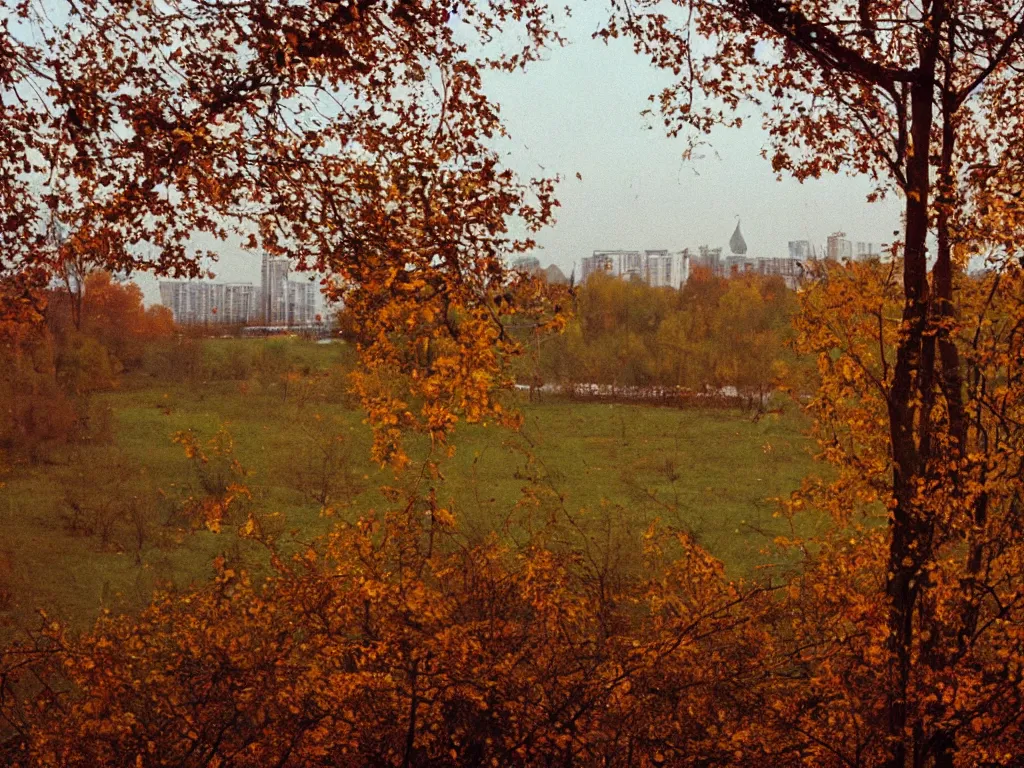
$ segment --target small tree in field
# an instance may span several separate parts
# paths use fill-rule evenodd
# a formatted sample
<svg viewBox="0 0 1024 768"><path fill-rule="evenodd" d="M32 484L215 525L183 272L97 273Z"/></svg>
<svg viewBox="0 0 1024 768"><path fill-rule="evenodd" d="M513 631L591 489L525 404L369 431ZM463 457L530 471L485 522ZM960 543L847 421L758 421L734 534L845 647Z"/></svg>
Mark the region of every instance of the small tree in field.
<svg viewBox="0 0 1024 768"><path fill-rule="evenodd" d="M219 532L225 523L238 522L252 495L246 483L250 472L241 463L235 453L234 441L226 425L222 425L216 433L204 441L192 430L176 432L172 437L173 442L182 446L196 485L191 487L189 494L183 501L181 512L190 526Z"/></svg>
<svg viewBox="0 0 1024 768"><path fill-rule="evenodd" d="M98 340L127 368L137 368L142 361L144 345L170 337L173 332L173 318L169 309L163 306L143 307L142 291L135 282L122 283L115 280L109 272L96 270L90 273L85 279L81 326L84 333Z"/></svg>
<svg viewBox="0 0 1024 768"><path fill-rule="evenodd" d="M362 489L363 483L352 467L352 451L342 420L313 412L301 421L302 433L296 460L287 470L293 487L315 502L324 510L340 505L345 507Z"/></svg>
<svg viewBox="0 0 1024 768"><path fill-rule="evenodd" d="M115 447L88 452L89 462L80 457L73 465L71 475L63 482L60 515L66 530L75 535L93 537L101 550L132 550L139 561L151 527L154 510L152 490L142 466Z"/></svg>

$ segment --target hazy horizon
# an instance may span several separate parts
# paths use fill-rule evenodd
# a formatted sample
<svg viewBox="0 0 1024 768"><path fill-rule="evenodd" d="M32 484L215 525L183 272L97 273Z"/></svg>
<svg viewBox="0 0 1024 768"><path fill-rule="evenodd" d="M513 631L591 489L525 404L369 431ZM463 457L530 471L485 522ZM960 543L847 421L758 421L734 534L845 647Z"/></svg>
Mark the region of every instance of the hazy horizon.
<svg viewBox="0 0 1024 768"><path fill-rule="evenodd" d="M683 161L686 139L665 137L658 115L644 117L641 113L650 106L647 97L669 83L667 74L654 69L622 39L608 44L590 38L600 21L596 9L586 5L564 27L570 42L522 72L487 74L487 91L498 102L510 137L497 143L505 163L524 178L559 175L557 224L535 235L542 264L556 263L567 275L592 250L696 248L704 244L728 250L727 242L739 217L751 256L786 256L789 240L808 240L822 246L830 233L844 230L851 241L890 243L900 223L901 204L894 196L876 204L865 201L871 184L863 177L836 176L800 183L788 178L778 182L769 162L759 155L766 138L756 119L746 121L743 129L715 131L708 139L709 145L696 160ZM204 246L221 253L220 261L210 266L218 280L259 283L259 254L246 253L230 244L204 240ZM155 277L141 274L134 277L143 288L148 304L160 301Z"/></svg>

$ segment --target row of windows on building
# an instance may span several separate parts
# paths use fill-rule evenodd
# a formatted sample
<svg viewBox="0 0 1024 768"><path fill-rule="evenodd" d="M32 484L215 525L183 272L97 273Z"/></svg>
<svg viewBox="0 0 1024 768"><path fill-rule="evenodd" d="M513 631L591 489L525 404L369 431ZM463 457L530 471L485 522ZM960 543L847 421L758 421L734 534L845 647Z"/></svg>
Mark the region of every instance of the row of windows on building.
<svg viewBox="0 0 1024 768"><path fill-rule="evenodd" d="M251 283L229 283L205 281L161 281L159 285L161 303L172 311L175 321L180 324L213 324L242 325L260 323L276 326L308 326L318 322L316 284L309 280L289 280L290 264L289 259L264 256L261 267L261 286L256 286Z"/></svg>
<svg viewBox="0 0 1024 768"><path fill-rule="evenodd" d="M723 257L721 248L701 246L695 254L688 249L680 251L657 250L635 251L595 251L593 255L582 259L581 280L585 281L592 275L600 272L626 279L640 280L653 287L681 288L695 269L703 269L716 276L726 277L741 274L775 275L781 277L789 287L795 289L803 272L802 263L796 259L751 257L740 254L732 254Z"/></svg>
<svg viewBox="0 0 1024 768"><path fill-rule="evenodd" d="M750 274L781 277L789 288L796 289L808 261L823 257L830 260L863 260L880 257L880 250L872 243L848 241L842 232L835 233L828 238L825 248L816 248L807 240L789 241L789 257L759 257L747 255L747 247L738 224L729 242L730 254L724 255L721 247L700 246L695 253L686 248L680 251L658 250L599 250L581 260L581 281L585 281L594 273L605 273L625 279L641 280L654 287L680 288L688 279L691 271L699 268L720 277Z"/></svg>

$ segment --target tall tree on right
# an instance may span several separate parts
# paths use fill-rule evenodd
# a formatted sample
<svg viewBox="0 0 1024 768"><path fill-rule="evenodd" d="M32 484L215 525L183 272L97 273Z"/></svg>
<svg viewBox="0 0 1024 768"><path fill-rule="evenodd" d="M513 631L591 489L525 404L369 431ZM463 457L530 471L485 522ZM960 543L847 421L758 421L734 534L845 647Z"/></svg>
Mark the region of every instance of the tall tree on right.
<svg viewBox="0 0 1024 768"><path fill-rule="evenodd" d="M631 36L637 49L678 78L656 98L668 132L698 138L718 126L739 126L749 114L759 114L770 139L766 151L776 171L804 179L842 171L868 175L876 182L872 198L895 192L904 200L905 227L899 264L902 274L900 321L886 331L881 310L875 335L882 346L872 363L851 356L858 346L833 337L835 355L872 374L861 378L878 392L886 485L886 551L880 598L885 604L885 674L881 724L886 765L953 765L981 735L1007 733L1009 723L986 721L980 701L1017 691L1013 662L991 668L971 683L975 705L964 708L957 680L971 675L963 660L985 647L1000 626L1020 621L1017 603L1024 588L1007 563L1020 560L1020 458L1010 458L1022 431L1009 404L1018 400L1020 383L1010 360L1019 352L1014 332L988 333L1016 313L1006 304L992 316L1007 283L993 287L988 302L975 295L968 318L963 295L974 290L960 280L971 254L988 244L997 270L1013 272L1021 225L1019 211L1024 49L1024 3L983 0L801 0L612 0L613 13L602 37ZM863 459L852 447L829 454L848 467ZM1019 659L1019 649L1010 644L989 650ZM999 754L976 752L971 759L1000 760ZM1006 395L999 408L992 407L994 388ZM818 399L840 402L840 393L822 392ZM929 236L934 237L934 260L928 254Z"/></svg>

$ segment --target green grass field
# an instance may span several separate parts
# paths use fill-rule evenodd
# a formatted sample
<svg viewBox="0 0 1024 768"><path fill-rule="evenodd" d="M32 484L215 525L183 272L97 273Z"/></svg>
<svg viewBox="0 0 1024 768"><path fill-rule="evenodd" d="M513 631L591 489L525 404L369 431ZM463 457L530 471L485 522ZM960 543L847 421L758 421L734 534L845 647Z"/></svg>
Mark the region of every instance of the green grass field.
<svg viewBox="0 0 1024 768"><path fill-rule="evenodd" d="M318 346L309 342L207 341L206 355L216 361L243 359L238 380L214 380L201 385L141 379L98 398L113 411L113 445L82 445L55 451L52 464L15 464L0 491L0 581L7 580L13 600L0 611L0 635L10 634L40 607L80 628L88 625L102 609L133 610L144 604L159 583L183 586L208 577L213 556L256 557L255 545L238 538L229 525L220 533L188 530L172 518L185 496L198 491L182 447L170 441L175 431L191 429L205 439L224 426L234 438L236 458L248 469L255 507L261 514L273 514L284 546L308 542L334 524L296 480L316 452L315 434L341 433L349 457L338 517L352 518L386 504L378 487L401 481L368 462L370 435L361 413L338 397L303 401L303 391L261 371L260 361L270 343L275 367L311 373L345 364L351 354L340 345ZM689 529L736 574L747 573L772 557L764 552L776 534L788 532L788 522L774 517L772 498L788 494L814 467L802 420L793 407L754 421L745 413L554 401L520 404L526 421L520 434L495 428L463 427L456 433L456 456L445 462L437 496L451 506L468 536L481 536L520 514L517 505L532 478L550 491L560 514L582 530L597 530L611 521L622 536L635 542L652 518ZM118 520L107 542L68 528L68 488L109 496L127 494L157 501L148 505L145 538L139 550L130 525ZM326 382L337 392L340 377Z"/></svg>

